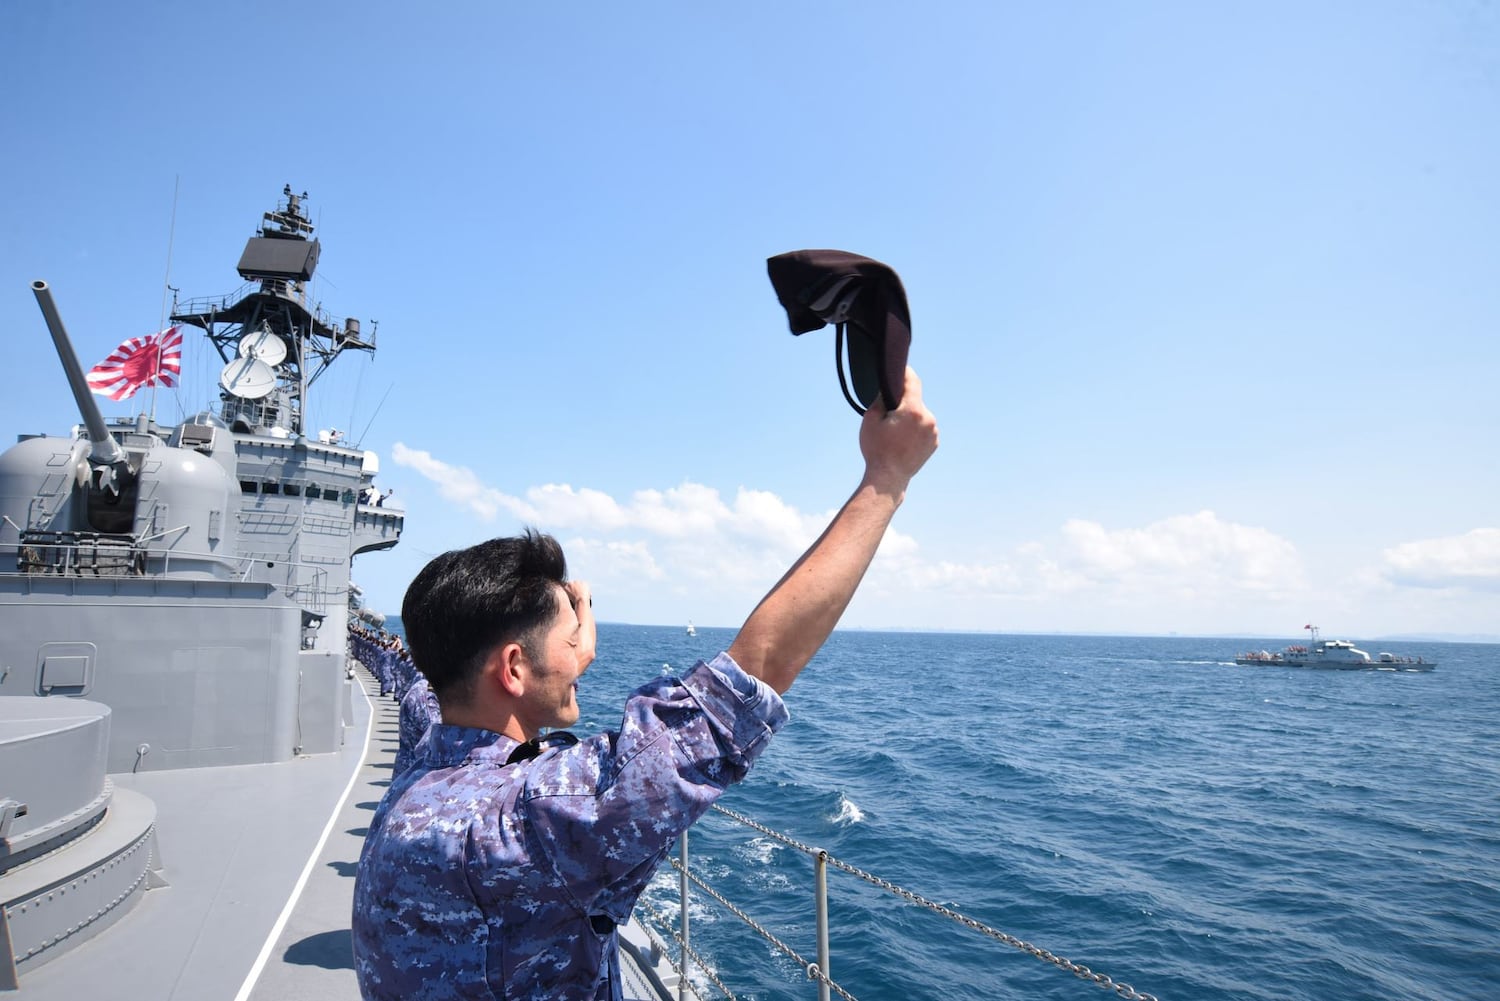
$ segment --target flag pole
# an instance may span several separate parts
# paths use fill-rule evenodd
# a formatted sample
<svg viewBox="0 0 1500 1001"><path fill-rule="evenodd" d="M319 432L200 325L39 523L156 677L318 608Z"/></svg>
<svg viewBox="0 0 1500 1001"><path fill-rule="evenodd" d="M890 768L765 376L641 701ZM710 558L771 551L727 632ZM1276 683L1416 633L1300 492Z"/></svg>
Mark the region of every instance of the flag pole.
<svg viewBox="0 0 1500 1001"><path fill-rule="evenodd" d="M175 221L180 183L180 175L174 175L174 193L169 231L169 243L167 253L160 321L157 330L165 330L167 294L170 287L170 274L175 236ZM159 377L152 379L149 421L155 423L156 388L161 370L163 347L162 338L158 337L155 346L156 356L154 369Z"/></svg>

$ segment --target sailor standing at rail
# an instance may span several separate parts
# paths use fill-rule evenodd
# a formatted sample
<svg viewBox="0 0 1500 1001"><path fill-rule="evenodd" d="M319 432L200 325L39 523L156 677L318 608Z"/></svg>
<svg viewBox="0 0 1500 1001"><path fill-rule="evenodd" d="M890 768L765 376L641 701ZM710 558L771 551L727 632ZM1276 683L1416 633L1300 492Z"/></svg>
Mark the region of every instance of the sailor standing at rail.
<svg viewBox="0 0 1500 1001"><path fill-rule="evenodd" d="M410 768L394 777L372 820L356 877L352 929L358 981L365 999L547 998L610 1001L621 998L617 932L671 846L731 783L741 780L788 716L781 697L827 638L855 593L911 480L938 446L937 423L922 401L920 381L908 367L903 396L893 411L877 400L863 418L859 438L866 469L857 488L820 537L752 612L728 650L677 678L656 678L629 697L619 729L582 740L564 732L541 737L542 729L577 723L576 682L595 657L596 633L588 584L567 580L563 551L554 539L533 532L439 555L420 572L406 594L401 614L412 655L438 695L443 721L430 727Z"/></svg>
<svg viewBox="0 0 1500 1001"><path fill-rule="evenodd" d="M433 724L441 722L441 710L439 702L425 676L412 668L413 679L401 697L398 724L398 748L394 764L394 775L401 775L414 761L417 746Z"/></svg>

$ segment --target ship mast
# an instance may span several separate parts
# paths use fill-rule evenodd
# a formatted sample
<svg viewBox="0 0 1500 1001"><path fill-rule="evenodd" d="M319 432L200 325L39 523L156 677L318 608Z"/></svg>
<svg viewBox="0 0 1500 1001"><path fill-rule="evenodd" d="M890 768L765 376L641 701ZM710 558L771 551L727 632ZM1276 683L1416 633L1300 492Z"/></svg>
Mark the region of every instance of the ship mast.
<svg viewBox="0 0 1500 1001"><path fill-rule="evenodd" d="M317 266L320 245L304 209L307 193L294 194L288 184L275 210L266 212L256 234L249 239L236 270L248 284L228 296L189 301L174 309L172 321L202 328L225 364L220 380L223 421L236 431L287 436L305 435L305 401L308 389L345 349L375 351L374 337L362 338L359 320L349 317L339 325L317 304L309 306L306 288Z"/></svg>

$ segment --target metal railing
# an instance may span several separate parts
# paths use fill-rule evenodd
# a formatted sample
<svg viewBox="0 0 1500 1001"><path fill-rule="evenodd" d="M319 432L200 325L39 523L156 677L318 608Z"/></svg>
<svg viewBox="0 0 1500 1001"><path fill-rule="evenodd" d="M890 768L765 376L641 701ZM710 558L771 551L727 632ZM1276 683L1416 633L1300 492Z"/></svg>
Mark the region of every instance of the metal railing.
<svg viewBox="0 0 1500 1001"><path fill-rule="evenodd" d="M696 887L806 971L807 978L817 983L819 1001L829 1001L834 993L846 1001L859 1001L850 992L833 980L830 971L827 871L830 866L980 934L1046 962L1129 1001L1159 1001L1153 994L1137 991L1134 987L980 922L948 906L936 902L850 864L732 810L715 804L712 810L808 856L813 864L813 891L816 920L816 960L807 959L705 881L690 867L687 832L680 837L679 858L669 860L679 876L680 916L673 937L679 947L677 958L669 960L678 974L677 1001L703 997L691 976L697 971L733 1001L735 996L691 946L689 920L690 887ZM670 925L667 918L643 900L637 905L649 920L642 923L655 940L654 924L662 929Z"/></svg>
<svg viewBox="0 0 1500 1001"><path fill-rule="evenodd" d="M310 306L306 289L294 289L291 282L271 279L256 279L243 284L233 292L196 298L176 303L172 311L173 317L210 316L227 313L247 297L261 293L270 293L297 304L307 311L319 333L335 338L344 338L352 344L374 348L376 344L376 331L347 331L336 323L334 316L318 302Z"/></svg>
<svg viewBox="0 0 1500 1001"><path fill-rule="evenodd" d="M291 578L283 584L286 595L310 612L325 613L332 599L342 600L346 589L329 587L327 569L318 565L284 560L272 555L235 555L143 546L139 543L162 538L179 530L171 530L146 539L79 532L29 533L16 542L0 546L0 559L9 554L15 559L14 570L4 569L0 562L0 577L32 577L77 579L162 577L171 573L173 561L220 568L226 576L213 578L241 583L254 582L257 568L267 561L291 569ZM280 581L261 581L275 585Z"/></svg>

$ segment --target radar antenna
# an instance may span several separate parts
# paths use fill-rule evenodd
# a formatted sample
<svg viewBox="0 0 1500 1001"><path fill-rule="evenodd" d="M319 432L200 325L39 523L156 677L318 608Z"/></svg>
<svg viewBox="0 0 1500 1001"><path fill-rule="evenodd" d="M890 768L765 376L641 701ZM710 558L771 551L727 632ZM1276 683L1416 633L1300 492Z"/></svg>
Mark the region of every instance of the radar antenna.
<svg viewBox="0 0 1500 1001"><path fill-rule="evenodd" d="M295 194L288 183L276 208L265 213L255 235L248 240L237 271L251 285L229 296L194 300L174 306L171 320L203 328L225 363L221 383L226 423L283 429L279 433L304 434L305 392L345 349L375 351L374 331L362 336L358 319L337 320L308 299L307 286L316 269L321 248L306 210L307 193ZM247 410L247 401L262 400L269 399Z"/></svg>

